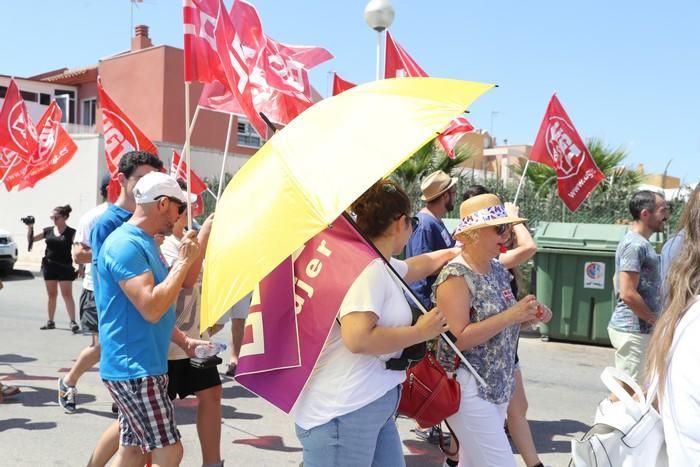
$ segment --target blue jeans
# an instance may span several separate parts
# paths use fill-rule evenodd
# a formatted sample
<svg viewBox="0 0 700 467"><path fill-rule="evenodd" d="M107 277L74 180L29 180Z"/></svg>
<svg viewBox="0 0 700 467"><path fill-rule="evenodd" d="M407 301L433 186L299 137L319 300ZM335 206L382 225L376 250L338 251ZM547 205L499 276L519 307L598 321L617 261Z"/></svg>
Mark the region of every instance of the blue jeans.
<svg viewBox="0 0 700 467"><path fill-rule="evenodd" d="M306 431L296 425L296 433L303 447L304 467L404 467L405 463L400 439L394 419L400 396L400 385L375 401L357 410L333 419L326 423Z"/></svg>

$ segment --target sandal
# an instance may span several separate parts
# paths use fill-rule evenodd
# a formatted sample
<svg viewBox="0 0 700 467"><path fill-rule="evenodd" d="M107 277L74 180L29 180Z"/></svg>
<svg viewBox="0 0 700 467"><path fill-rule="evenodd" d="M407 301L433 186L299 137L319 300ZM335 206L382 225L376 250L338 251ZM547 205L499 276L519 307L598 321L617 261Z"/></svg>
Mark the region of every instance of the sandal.
<svg viewBox="0 0 700 467"><path fill-rule="evenodd" d="M233 363L229 363L231 364L228 364L227 369L225 373L225 375L231 377L235 377L237 364Z"/></svg>
<svg viewBox="0 0 700 467"><path fill-rule="evenodd" d="M40 327L40 330L46 330L55 329L55 322L51 320L47 320L46 324Z"/></svg>

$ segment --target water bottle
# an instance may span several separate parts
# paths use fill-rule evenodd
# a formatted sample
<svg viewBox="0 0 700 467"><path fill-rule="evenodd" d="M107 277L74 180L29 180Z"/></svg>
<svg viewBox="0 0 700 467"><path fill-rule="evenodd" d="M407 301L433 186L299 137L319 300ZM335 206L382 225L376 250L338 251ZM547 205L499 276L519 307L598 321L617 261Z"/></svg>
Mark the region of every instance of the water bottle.
<svg viewBox="0 0 700 467"><path fill-rule="evenodd" d="M212 342L208 344L202 344L195 347L195 356L198 358L205 358L213 356L218 354L226 349L226 345L220 343Z"/></svg>

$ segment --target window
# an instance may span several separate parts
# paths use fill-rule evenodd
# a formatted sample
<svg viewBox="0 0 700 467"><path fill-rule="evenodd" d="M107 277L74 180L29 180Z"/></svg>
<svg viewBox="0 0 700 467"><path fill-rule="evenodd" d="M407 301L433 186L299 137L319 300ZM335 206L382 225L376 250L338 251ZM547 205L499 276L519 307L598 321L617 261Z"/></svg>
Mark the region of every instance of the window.
<svg viewBox="0 0 700 467"><path fill-rule="evenodd" d="M0 98L5 98L7 91L7 87L5 86L0 86Z"/></svg>
<svg viewBox="0 0 700 467"><path fill-rule="evenodd" d="M95 97L84 99L80 102L82 103L81 109L81 113L80 117L82 125L89 126L95 125L96 121L96 98Z"/></svg>
<svg viewBox="0 0 700 467"><path fill-rule="evenodd" d="M257 148L261 147L261 139L260 137L250 123L245 118L238 116L237 133L237 142L239 146Z"/></svg>
<svg viewBox="0 0 700 467"><path fill-rule="evenodd" d="M38 94L34 92L22 91L20 91L21 96L25 101L34 102L38 102Z"/></svg>
<svg viewBox="0 0 700 467"><path fill-rule="evenodd" d="M40 93L39 96L39 103L42 105L49 106L51 102L51 95L43 93Z"/></svg>
<svg viewBox="0 0 700 467"><path fill-rule="evenodd" d="M74 91L57 89L54 92L56 101L62 112L61 123L76 123L75 112L76 104L75 93Z"/></svg>

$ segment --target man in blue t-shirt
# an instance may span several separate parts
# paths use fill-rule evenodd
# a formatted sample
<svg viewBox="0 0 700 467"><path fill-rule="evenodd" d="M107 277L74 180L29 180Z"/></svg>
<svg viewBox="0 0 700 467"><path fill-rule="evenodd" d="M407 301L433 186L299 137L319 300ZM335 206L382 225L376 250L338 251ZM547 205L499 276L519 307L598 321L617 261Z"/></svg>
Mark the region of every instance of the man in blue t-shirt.
<svg viewBox="0 0 700 467"><path fill-rule="evenodd" d="M455 186L457 179L448 175L444 171L438 170L425 177L421 183L422 199L426 204L424 208L417 214L418 222L407 244L406 257L410 257L442 249L454 247L455 243L450 233L442 221L443 217L454 208L456 193ZM409 285L421 302L428 310L432 307L430 298L433 284L439 271L434 275Z"/></svg>
<svg viewBox="0 0 700 467"><path fill-rule="evenodd" d="M98 256L96 298L101 345L100 376L119 409L120 444L118 454L123 463L130 465L141 461L143 453L151 453L153 465L178 465L182 457L182 447L174 416L174 409L167 392L168 349L175 322L174 303L192 264L199 259L199 248L195 231L188 232L179 245L179 256L169 271L154 239L155 235L170 235L177 220L186 208L187 196L172 177L160 172L152 172L144 176L137 182L133 192L136 205L132 218L116 229L104 242Z"/></svg>
<svg viewBox="0 0 700 467"><path fill-rule="evenodd" d="M96 268L98 255L103 243L112 232L130 218L135 207L133 190L137 182L148 173L161 170L163 166L162 162L155 154L139 151L132 151L123 155L118 164L117 181L120 186L120 193L114 204L109 204L104 212L96 220L89 233L89 248L74 246L74 253L80 256L82 262L91 262L92 266L89 272L92 276L93 297L97 294L98 282L96 275ZM93 343L82 350L73 366L66 375L58 380L58 399L59 403L66 413L74 413L76 409L77 382L84 373L99 362L101 349L98 335Z"/></svg>
<svg viewBox="0 0 700 467"><path fill-rule="evenodd" d="M643 364L650 334L662 307L662 281L659 256L654 249L648 239L654 232L662 232L668 216L667 204L662 195L644 189L634 194L628 204L633 220L627 233L618 246L615 255L615 275L617 295L617 302L608 326L609 337L615 350L615 367L633 378L640 384L644 383Z"/></svg>

